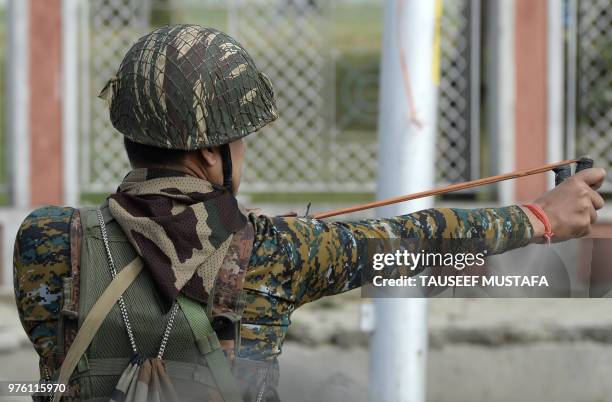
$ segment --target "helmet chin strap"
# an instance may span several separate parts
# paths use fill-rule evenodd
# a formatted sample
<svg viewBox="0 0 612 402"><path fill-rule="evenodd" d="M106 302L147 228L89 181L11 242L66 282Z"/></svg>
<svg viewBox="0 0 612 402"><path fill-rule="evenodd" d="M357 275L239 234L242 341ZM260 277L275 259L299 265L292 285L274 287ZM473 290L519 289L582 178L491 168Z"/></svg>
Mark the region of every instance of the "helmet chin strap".
<svg viewBox="0 0 612 402"><path fill-rule="evenodd" d="M232 165L231 152L229 144L224 144L220 146L220 151L222 159L223 179L223 185L229 192L233 194L232 173Z"/></svg>

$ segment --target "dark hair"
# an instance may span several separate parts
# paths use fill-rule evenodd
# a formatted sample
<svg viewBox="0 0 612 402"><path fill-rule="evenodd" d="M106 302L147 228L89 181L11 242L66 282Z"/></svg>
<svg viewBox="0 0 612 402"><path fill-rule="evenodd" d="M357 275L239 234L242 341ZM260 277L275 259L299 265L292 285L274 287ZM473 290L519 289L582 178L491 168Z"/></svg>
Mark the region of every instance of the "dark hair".
<svg viewBox="0 0 612 402"><path fill-rule="evenodd" d="M157 165L174 164L180 164L184 159L189 151L162 148L141 144L124 137L124 146L129 160L132 166L137 167L144 167Z"/></svg>

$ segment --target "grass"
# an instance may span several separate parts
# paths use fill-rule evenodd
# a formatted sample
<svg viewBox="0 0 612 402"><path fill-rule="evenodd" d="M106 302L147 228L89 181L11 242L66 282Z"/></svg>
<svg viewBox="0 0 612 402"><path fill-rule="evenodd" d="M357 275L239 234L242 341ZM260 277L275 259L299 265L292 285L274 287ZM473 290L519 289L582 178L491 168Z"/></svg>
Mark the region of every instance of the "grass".
<svg viewBox="0 0 612 402"><path fill-rule="evenodd" d="M334 43L337 49L341 52L346 54L357 53L379 53L381 48L383 28L383 10L382 6L372 5L366 4L357 6L346 4L339 4L333 8L331 23L333 27Z"/></svg>
<svg viewBox="0 0 612 402"><path fill-rule="evenodd" d="M98 193L86 192L82 192L80 202L81 200L81 204L86 205L98 205L102 204L109 194L105 193Z"/></svg>

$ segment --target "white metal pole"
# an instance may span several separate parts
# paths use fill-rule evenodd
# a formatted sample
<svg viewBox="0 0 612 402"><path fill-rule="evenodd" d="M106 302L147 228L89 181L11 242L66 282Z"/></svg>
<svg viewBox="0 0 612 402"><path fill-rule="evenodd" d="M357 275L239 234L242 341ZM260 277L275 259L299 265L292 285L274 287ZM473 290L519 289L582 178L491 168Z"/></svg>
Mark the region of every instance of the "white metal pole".
<svg viewBox="0 0 612 402"><path fill-rule="evenodd" d="M434 182L435 144L437 99L436 73L434 66L435 49L436 11L440 1L406 0L386 0L381 78L379 132L380 143L379 156L378 198L384 198L431 188ZM426 299L378 299L374 301L375 327L372 335L369 397L371 401L395 402L400 401L425 402L427 345L427 308ZM432 203L430 198L380 208L381 216L394 216L430 207ZM402 71L402 53L405 59L416 115L421 124L420 128L411 119L408 93L404 84L406 78Z"/></svg>
<svg viewBox="0 0 612 402"><path fill-rule="evenodd" d="M62 30L63 80L63 148L62 152L63 164L64 204L76 205L79 199L78 180L79 176L78 161L78 85L79 81L78 72L78 7L77 0L62 0Z"/></svg>
<svg viewBox="0 0 612 402"><path fill-rule="evenodd" d="M566 125L567 155L576 155L576 131L577 127L576 123L577 111L576 107L577 103L577 74L578 34L577 30L578 16L578 4L577 0L568 0L566 3L567 11L566 19L567 60L567 68L565 77L566 87L565 86L566 96L565 106L566 114Z"/></svg>
<svg viewBox="0 0 612 402"><path fill-rule="evenodd" d="M10 178L13 207L28 208L30 203L30 160L29 105L29 67L29 38L28 34L29 20L29 1L23 0L11 0L8 4L9 17L8 22L8 58L7 79L9 96L8 109L8 123L7 130L10 147Z"/></svg>
<svg viewBox="0 0 612 402"><path fill-rule="evenodd" d="M89 1L80 1L78 10L79 14L79 22L80 44L78 52L80 56L78 69L80 77L80 98L78 102L79 106L79 129L80 133L79 150L80 157L76 160L80 167L77 188L83 183L91 183L90 144L91 137L90 100L90 22Z"/></svg>
<svg viewBox="0 0 612 402"><path fill-rule="evenodd" d="M25 216L25 211L30 205L30 143L29 120L29 28L29 0L8 0L7 34L7 67L6 73L7 93L7 118L5 130L7 143L9 152L6 152L9 172L9 189L13 208L7 208L0 213L0 223L2 227L2 234L0 241L0 251L2 256L0 262L0 282L7 286L12 283L12 266L13 244L20 222Z"/></svg>
<svg viewBox="0 0 612 402"><path fill-rule="evenodd" d="M496 106L495 115L496 126L495 131L498 135L497 152L496 156L498 160L497 164L498 170L496 174L503 172L515 170L515 127L514 123L515 109L515 69L514 38L515 0L500 0L496 2L490 2L496 11L496 29L494 33L496 52L496 62L495 81L497 98L494 102ZM515 196L514 180L508 180L499 183L499 202L503 205L508 205L514 202Z"/></svg>
<svg viewBox="0 0 612 402"><path fill-rule="evenodd" d="M548 0L548 4L547 47L548 51L547 76L548 80L547 84L548 120L547 147L547 157L548 161L554 161L563 159L564 155L564 96L563 92L564 88L564 55L563 48L564 42L563 27L564 9L563 0ZM554 187L554 177L549 174L548 181L548 188Z"/></svg>

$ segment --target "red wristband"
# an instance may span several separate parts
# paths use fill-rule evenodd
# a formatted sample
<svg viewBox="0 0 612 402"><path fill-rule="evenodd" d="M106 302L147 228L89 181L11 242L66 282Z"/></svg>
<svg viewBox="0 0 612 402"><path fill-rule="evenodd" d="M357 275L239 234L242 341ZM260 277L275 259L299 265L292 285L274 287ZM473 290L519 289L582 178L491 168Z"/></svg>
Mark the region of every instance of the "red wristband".
<svg viewBox="0 0 612 402"><path fill-rule="evenodd" d="M535 204L525 204L524 206L530 210L544 225L545 230L544 235L545 239L549 245L553 236L554 236L550 222L545 212L539 205Z"/></svg>

